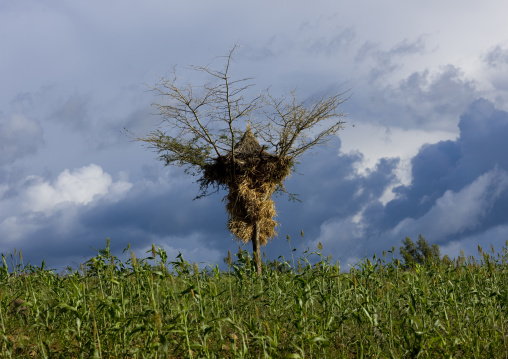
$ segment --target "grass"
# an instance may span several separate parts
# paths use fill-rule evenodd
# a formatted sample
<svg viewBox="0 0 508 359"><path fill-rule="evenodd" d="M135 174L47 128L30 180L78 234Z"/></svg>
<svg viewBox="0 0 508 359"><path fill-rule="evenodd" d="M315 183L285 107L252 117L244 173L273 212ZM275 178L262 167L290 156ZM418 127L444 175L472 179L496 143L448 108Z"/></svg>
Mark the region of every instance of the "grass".
<svg viewBox="0 0 508 359"><path fill-rule="evenodd" d="M319 252L304 252L296 264L280 257L278 261L264 261L263 277L256 276L249 253L240 250L234 261L229 254L228 271L220 271L217 266L202 270L179 257L169 262L163 249L153 247L148 258L138 259L132 251L131 258L123 263L109 251L109 244L78 270L71 270L65 275L58 275L44 267L23 266L21 252L10 256L13 263L8 266L5 255L0 270L0 358L504 358L508 357L508 271L505 263L508 255L505 247L499 254L480 252L481 261L461 256L451 264L432 263L405 269L390 251L379 258L366 259L346 273Z"/></svg>

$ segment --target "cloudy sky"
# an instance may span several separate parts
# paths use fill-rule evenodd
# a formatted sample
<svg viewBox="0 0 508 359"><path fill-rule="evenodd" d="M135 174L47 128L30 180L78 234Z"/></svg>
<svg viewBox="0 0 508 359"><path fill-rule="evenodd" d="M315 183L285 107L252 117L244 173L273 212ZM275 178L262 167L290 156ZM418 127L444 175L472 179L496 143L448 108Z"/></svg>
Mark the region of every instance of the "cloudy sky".
<svg viewBox="0 0 508 359"><path fill-rule="evenodd" d="M187 65L207 65L237 44L232 72L236 78L253 77L258 90L270 87L273 94L282 95L295 88L300 99L328 96L350 89L351 98L341 108L348 115L346 128L326 147L305 158L287 184L288 191L300 194L301 203L293 203L283 197L277 198L279 237L263 248L269 258L291 255L285 235L290 234L292 247L315 249L318 242L344 266L401 244L402 238L424 236L429 242L438 244L443 253L455 258L461 249L473 255L478 245L500 249L508 238L508 25L505 20L508 6L504 0L478 1L450 0L445 2L373 1L142 1L0 1L0 253L9 254L21 248L25 262L40 265L43 259L52 268L76 267L95 253L91 247L102 248L110 236L113 253L120 255L129 242L139 257L154 243L164 248L172 259L181 252L187 261L221 264L229 249L236 252L238 244L226 230L227 216L220 194L193 201L199 187L178 168L164 167L155 154L127 137L123 127L143 136L160 122L152 103L160 100L148 89L176 66L183 84L192 78Z"/></svg>

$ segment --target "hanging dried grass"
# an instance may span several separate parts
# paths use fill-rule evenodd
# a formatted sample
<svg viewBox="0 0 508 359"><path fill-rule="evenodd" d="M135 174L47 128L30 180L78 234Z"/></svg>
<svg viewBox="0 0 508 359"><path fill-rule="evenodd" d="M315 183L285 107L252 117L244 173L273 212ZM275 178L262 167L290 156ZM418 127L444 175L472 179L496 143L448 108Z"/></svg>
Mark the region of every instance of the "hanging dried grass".
<svg viewBox="0 0 508 359"><path fill-rule="evenodd" d="M228 196L226 196L227 202L227 210L229 214L229 220L228 227L233 234L240 240L246 243L252 238L253 224L259 222L259 238L262 245L266 244L268 240L276 235L275 227L277 226L277 222L273 219L276 215L275 205L271 197L277 184L269 183L263 183L257 186L247 175L239 181L238 185L230 188Z"/></svg>
<svg viewBox="0 0 508 359"><path fill-rule="evenodd" d="M229 215L228 228L237 238L245 243L251 240L255 222L259 223L259 241L263 245L277 234L275 230L277 223L274 219L276 215L275 205L271 197L276 189L290 173L292 162L286 158L280 158L264 151L255 138L249 126L247 131L236 146L234 152L217 158L214 163L206 168L201 183L202 187L211 184L221 185L228 188L229 192L225 199L227 203L226 208Z"/></svg>

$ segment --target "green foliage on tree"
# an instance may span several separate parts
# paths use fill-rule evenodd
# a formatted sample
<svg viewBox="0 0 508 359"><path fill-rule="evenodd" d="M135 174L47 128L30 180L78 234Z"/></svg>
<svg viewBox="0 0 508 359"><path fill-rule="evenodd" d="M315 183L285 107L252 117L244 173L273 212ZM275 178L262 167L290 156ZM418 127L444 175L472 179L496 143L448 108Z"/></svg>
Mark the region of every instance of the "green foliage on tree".
<svg viewBox="0 0 508 359"><path fill-rule="evenodd" d="M450 261L447 255L441 259L439 246L436 244L429 245L423 236L420 234L416 243L414 243L408 236L402 241L404 245L400 247L400 253L404 260L406 266L411 266L415 264L419 264L421 265L430 263L435 262L442 262L446 263Z"/></svg>

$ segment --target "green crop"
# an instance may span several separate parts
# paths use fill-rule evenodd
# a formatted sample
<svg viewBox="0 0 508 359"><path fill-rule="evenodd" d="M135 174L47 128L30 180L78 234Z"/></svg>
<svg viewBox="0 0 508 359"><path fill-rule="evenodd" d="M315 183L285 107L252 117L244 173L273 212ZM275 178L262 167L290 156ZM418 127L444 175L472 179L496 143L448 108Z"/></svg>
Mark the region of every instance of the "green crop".
<svg viewBox="0 0 508 359"><path fill-rule="evenodd" d="M108 244L78 270L70 269L62 276L44 267L23 266L21 253L15 253L9 266L4 255L0 269L0 358L460 358L506 358L508 351L508 273L505 261L508 256L506 248L496 255L480 251L480 261L462 256L450 263L433 263L403 267L397 259L387 257L365 259L346 272L319 252L304 252L296 265L293 257L289 263L282 256L275 261L263 261L263 277L256 276L253 259L243 250L226 258L227 270L222 272L217 265L200 268L195 262L192 266L180 255L171 262L162 248L153 246L149 257L141 259L134 254L124 263L111 253Z"/></svg>

